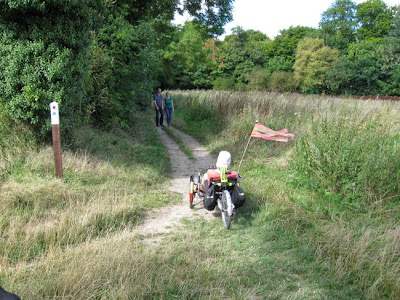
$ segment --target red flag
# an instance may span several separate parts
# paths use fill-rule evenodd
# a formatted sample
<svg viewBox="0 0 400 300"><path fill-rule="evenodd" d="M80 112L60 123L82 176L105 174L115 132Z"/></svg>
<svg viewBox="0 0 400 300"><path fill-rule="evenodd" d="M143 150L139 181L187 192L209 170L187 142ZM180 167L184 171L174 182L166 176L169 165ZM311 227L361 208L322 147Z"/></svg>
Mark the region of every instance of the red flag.
<svg viewBox="0 0 400 300"><path fill-rule="evenodd" d="M275 131L257 122L254 127L252 132L251 137L255 137L262 138L267 140L271 140L284 142L288 142L288 138L290 137L294 137L294 134L288 133L288 129L284 129L277 131Z"/></svg>

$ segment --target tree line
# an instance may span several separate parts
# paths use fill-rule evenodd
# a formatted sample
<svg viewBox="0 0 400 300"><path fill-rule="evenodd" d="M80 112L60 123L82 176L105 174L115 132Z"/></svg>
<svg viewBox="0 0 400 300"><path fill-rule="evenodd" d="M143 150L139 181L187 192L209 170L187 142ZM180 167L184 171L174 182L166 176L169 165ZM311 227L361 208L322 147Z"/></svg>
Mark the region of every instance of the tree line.
<svg viewBox="0 0 400 300"><path fill-rule="evenodd" d="M400 8L387 6L382 0L369 0L358 5L350 0L337 0L322 14L319 29L300 26L284 29L272 40L259 31L236 28L222 40L218 40L226 23L232 20L232 7L234 0L121 0L56 0L40 1L0 0L0 112L15 121L27 124L42 138L49 134L48 103L58 101L62 110L62 128L66 136L70 137L75 124L86 122L103 126L127 124L132 113L148 104L154 87L189 89L258 90L289 92L366 95L364 94L400 95ZM188 12L193 18L182 26L171 24L176 12Z"/></svg>
<svg viewBox="0 0 400 300"><path fill-rule="evenodd" d="M266 90L284 92L366 95L383 95L400 96L400 7L389 7L381 0L369 0L357 5L352 0L336 0L322 15L318 28L298 26L283 30L272 40L261 32L237 27L221 41L208 37L202 27L191 23L186 23L176 34L175 39L166 49L163 56L165 65L169 66L164 85L179 88L210 88L226 90Z"/></svg>
<svg viewBox="0 0 400 300"><path fill-rule="evenodd" d="M171 22L174 18L175 12L187 12L194 18L193 22L206 29L209 35L220 35L223 31L223 26L232 19L232 0L149 0L145 1L135 0L114 1L110 0L0 0L0 116L6 116L17 123L25 123L41 138L49 135L49 103L56 101L60 103L61 128L67 140L71 138L74 125L85 122L108 126L114 124L122 126L128 121L132 113L147 104L153 89L158 85L164 69L163 65L162 52L175 30Z"/></svg>

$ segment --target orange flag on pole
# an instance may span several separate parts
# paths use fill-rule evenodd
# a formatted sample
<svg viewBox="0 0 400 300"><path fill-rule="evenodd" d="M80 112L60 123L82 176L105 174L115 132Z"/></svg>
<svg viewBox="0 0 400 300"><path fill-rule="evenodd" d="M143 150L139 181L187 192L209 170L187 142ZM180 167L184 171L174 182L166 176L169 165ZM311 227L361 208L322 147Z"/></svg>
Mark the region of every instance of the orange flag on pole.
<svg viewBox="0 0 400 300"><path fill-rule="evenodd" d="M288 139L294 137L294 134L290 133L289 134L287 129L283 129L278 131L275 131L257 122L256 123L252 132L251 137L255 137L260 138L267 140L271 140L284 142L288 142Z"/></svg>

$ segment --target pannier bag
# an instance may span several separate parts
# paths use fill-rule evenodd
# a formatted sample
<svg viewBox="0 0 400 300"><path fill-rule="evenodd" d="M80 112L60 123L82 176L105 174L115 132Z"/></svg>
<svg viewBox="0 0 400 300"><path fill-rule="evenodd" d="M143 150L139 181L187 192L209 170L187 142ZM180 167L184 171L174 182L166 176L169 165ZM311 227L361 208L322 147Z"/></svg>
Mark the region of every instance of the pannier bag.
<svg viewBox="0 0 400 300"><path fill-rule="evenodd" d="M211 185L206 192L203 200L205 209L206 209L209 211L215 210L214 209L217 204L217 200L215 196L215 186L213 185Z"/></svg>
<svg viewBox="0 0 400 300"><path fill-rule="evenodd" d="M237 185L236 184L233 188L233 190L231 193L231 198L235 208L238 208L242 206L245 202L245 196L243 190Z"/></svg>

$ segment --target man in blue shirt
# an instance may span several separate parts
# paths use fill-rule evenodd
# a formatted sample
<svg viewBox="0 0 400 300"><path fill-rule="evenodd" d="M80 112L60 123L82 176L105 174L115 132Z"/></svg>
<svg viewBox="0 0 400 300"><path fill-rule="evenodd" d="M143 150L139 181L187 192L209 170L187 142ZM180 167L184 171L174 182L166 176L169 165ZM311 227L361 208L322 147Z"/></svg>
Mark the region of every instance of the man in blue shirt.
<svg viewBox="0 0 400 300"><path fill-rule="evenodd" d="M157 92L154 96L154 104L156 111L156 125L158 128L159 124L164 127L163 122L163 109L164 111L163 97L161 92L161 88L159 88L158 87Z"/></svg>

